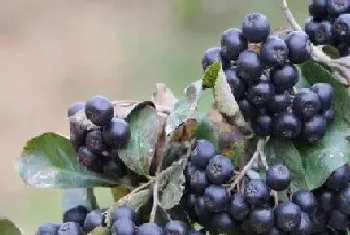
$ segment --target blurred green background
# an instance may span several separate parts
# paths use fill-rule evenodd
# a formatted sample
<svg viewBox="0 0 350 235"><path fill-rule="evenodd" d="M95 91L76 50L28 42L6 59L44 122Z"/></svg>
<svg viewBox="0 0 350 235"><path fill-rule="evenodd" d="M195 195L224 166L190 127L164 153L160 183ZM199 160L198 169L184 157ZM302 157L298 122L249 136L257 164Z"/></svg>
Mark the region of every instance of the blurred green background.
<svg viewBox="0 0 350 235"><path fill-rule="evenodd" d="M0 144L1 150L0 179L0 216L7 216L18 224L26 234L32 235L41 222L59 222L61 218L61 190L41 189L32 189L24 186L14 170L14 163L27 139L44 131L56 131L62 133L69 133L66 118L66 108L72 101L85 100L96 94L102 94L114 99L149 99L157 82L166 82L177 95L191 81L198 79L202 74L200 61L203 53L207 48L218 45L222 31L231 27L239 27L244 16L249 13L258 11L268 15L273 28L287 24L274 0L121 0L2 0L0 4L0 78L2 82L0 96ZM307 15L307 0L292 0L289 4L299 23L303 23ZM112 201L107 189L97 189L98 202L103 206L109 205Z"/></svg>

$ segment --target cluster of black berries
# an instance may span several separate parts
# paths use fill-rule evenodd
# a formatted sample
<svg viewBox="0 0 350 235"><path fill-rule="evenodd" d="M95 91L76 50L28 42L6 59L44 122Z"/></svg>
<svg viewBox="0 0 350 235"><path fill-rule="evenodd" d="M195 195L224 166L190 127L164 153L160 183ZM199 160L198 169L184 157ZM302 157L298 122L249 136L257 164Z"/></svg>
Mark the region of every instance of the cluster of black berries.
<svg viewBox="0 0 350 235"><path fill-rule="evenodd" d="M349 42L350 34L350 2L347 0L309 0L309 12L310 16L307 21L305 25L305 30L309 37L312 42L316 45L332 45L338 48L341 57L348 56L350 52Z"/></svg>
<svg viewBox="0 0 350 235"><path fill-rule="evenodd" d="M176 220L172 220L167 223L163 229L155 223L145 223L141 224L139 223L137 214L133 208L129 206L118 206L111 214L111 219L112 225L110 229L112 235L187 235L204 235L200 232L190 228L183 222ZM87 234L98 227L106 227L105 217L107 209L100 209L89 212L84 206L78 206L64 213L63 220L64 224L46 223L42 224L37 231L35 235L83 235Z"/></svg>
<svg viewBox="0 0 350 235"><path fill-rule="evenodd" d="M95 96L86 102L77 102L70 105L68 109L68 117L70 117L70 139L71 143L78 155L78 161L88 169L96 173L102 173L108 177L119 178L125 174L126 170L125 166L118 156L117 150L121 148L126 144L130 137L130 131L129 124L123 119L114 117L114 107L111 101L107 98L103 96Z"/></svg>
<svg viewBox="0 0 350 235"><path fill-rule="evenodd" d="M266 16L255 12L245 17L241 30L235 28L224 31L221 40L221 47L212 48L206 51L202 60L202 65L204 70L216 61L221 61L229 84L245 119L250 120L255 133L264 136L272 135L286 139L293 139L300 137L309 141L314 141L322 138L326 130L327 123L334 118L334 111L330 108L333 95L333 88L327 84L316 84L310 90L304 89L297 93L293 89L299 79L299 72L295 65L308 61L310 57L310 44L309 37L305 32L297 31L289 33L284 40L270 34L270 25ZM258 45L258 52L248 48Z"/></svg>
<svg viewBox="0 0 350 235"><path fill-rule="evenodd" d="M217 155L213 145L205 140L199 140L185 172L186 180L186 191L181 202L182 206L186 209L192 220L199 223L208 231L223 234L244 234L248 235L259 234L277 235L290 234L296 235L325 234L346 234L350 220L350 187L349 183L350 177L350 169L348 165L344 165L332 173L322 187L312 191L301 189L289 195L290 199L275 205L275 201L271 196L271 190L284 191L287 196L291 182L291 174L286 166L279 164L272 166L267 170L265 179L255 179L246 177L243 192L237 192L231 191L230 184L235 177L233 165L229 159L221 155Z"/></svg>

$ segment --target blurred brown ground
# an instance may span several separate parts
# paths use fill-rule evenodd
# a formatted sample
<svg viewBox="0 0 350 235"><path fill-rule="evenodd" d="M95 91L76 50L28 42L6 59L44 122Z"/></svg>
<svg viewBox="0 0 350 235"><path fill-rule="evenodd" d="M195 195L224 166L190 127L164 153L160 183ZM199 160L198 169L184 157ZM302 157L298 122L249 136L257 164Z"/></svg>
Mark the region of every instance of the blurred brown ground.
<svg viewBox="0 0 350 235"><path fill-rule="evenodd" d="M0 173L0 216L6 216L17 222L27 234L32 234L41 221L60 220L60 190L37 190L26 188L14 170L15 159L20 155L22 147L26 140L35 135L47 131L55 131L67 134L68 128L65 118L67 105L77 100L84 100L95 94L102 94L114 99L137 99L148 98L153 90L155 82L168 82L175 87L175 91L179 93L184 85L200 76L199 60L204 49L216 42L222 30L240 23L243 16L251 10L253 6L267 14L272 14L272 19L276 26L280 26L282 17L273 1L264 0L240 1L222 1L219 5L214 1L204 1L207 13L183 23L185 27L178 22L177 16L173 9L176 1L166 0L132 0L128 1L114 0L4 0L0 3L0 152L1 156ZM303 0L291 1L291 6L298 6L297 16L306 17L306 5ZM110 200L101 194L103 199Z"/></svg>

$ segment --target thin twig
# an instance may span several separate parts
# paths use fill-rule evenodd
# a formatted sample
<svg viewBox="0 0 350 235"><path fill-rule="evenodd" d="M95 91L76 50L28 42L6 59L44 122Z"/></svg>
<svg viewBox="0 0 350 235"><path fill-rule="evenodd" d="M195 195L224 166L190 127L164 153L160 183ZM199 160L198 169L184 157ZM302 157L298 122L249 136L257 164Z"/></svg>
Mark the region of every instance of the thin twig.
<svg viewBox="0 0 350 235"><path fill-rule="evenodd" d="M269 167L267 161L267 159L265 151L266 143L268 142L269 138L268 136L264 142L260 142L260 144L258 141L258 146L259 144L262 145L257 147L257 148L259 151L260 158L261 162L267 171Z"/></svg>
<svg viewBox="0 0 350 235"><path fill-rule="evenodd" d="M273 198L274 196L274 205L277 206L279 202L278 198L278 194L277 191L273 190L272 189L272 193L271 191Z"/></svg>
<svg viewBox="0 0 350 235"><path fill-rule="evenodd" d="M302 29L298 23L296 21L292 13L288 7L287 0L276 0L281 2L280 6L284 14L286 19L292 27L294 30L298 31L302 31Z"/></svg>
<svg viewBox="0 0 350 235"><path fill-rule="evenodd" d="M150 223L154 223L156 214L157 208L159 204L158 191L158 178L157 176L154 182L153 189L153 203L149 221ZM159 175L161 168L161 163L159 166L158 164L156 176Z"/></svg>

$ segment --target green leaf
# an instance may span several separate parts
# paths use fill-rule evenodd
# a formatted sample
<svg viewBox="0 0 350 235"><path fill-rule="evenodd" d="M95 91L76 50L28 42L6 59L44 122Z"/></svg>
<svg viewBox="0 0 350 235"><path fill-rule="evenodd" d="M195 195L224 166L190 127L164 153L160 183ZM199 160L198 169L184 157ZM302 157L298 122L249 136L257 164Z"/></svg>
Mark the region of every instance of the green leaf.
<svg viewBox="0 0 350 235"><path fill-rule="evenodd" d="M17 171L24 182L32 187L41 188L64 188L107 187L113 185L117 185L121 181L104 178L103 175L95 174L79 164L77 160L77 156L70 143L67 138L58 134L49 132L35 137L27 142L20 157L17 161L16 166Z"/></svg>
<svg viewBox="0 0 350 235"><path fill-rule="evenodd" d="M202 80L203 80L202 86L204 87L202 88L213 88L218 77L218 74L221 69L221 65L222 66L220 62L215 62L205 70L205 73Z"/></svg>
<svg viewBox="0 0 350 235"><path fill-rule="evenodd" d="M121 198L127 195L130 191L129 189L123 186L119 186L111 188L111 193L113 197L114 201L115 202L116 202Z"/></svg>
<svg viewBox="0 0 350 235"><path fill-rule="evenodd" d="M65 190L65 191L62 198L62 204L63 212L65 212L69 210L78 206L85 206L88 210L92 210L99 209L96 198L94 194L94 192L92 188L77 188L73 189L69 189Z"/></svg>
<svg viewBox="0 0 350 235"><path fill-rule="evenodd" d="M155 146L157 139L157 113L154 104L151 102L144 102L137 105L130 113L126 118L127 122L129 123L131 134L130 141L126 145L126 146L119 150L118 154L120 158L125 164L128 168L137 173L141 175L148 175L151 161L155 153Z"/></svg>
<svg viewBox="0 0 350 235"><path fill-rule="evenodd" d="M16 226L13 222L3 217L1 217L0 220L0 231L2 235L22 235L22 233L21 229Z"/></svg>
<svg viewBox="0 0 350 235"><path fill-rule="evenodd" d="M109 228L103 227L98 227L96 228L88 234L91 235L110 235L111 233Z"/></svg>
<svg viewBox="0 0 350 235"><path fill-rule="evenodd" d="M280 139L271 138L266 145L266 154L268 158L268 164L271 166L277 164L282 164L288 167L291 173L292 179L292 189L299 188L309 188L308 180L311 174L316 173L313 171L317 171L320 169L314 169L310 172L306 172L303 165L302 158L300 155L298 150L294 147L293 142L289 141L279 140Z"/></svg>
<svg viewBox="0 0 350 235"><path fill-rule="evenodd" d="M170 135L172 133L182 124L189 118L193 115L195 110L196 110L198 102L203 92L202 87L202 80L198 80L198 81L192 83L185 89L185 93L184 96L179 99L175 105L174 110L172 111L167 119L165 128L166 134L166 135Z"/></svg>
<svg viewBox="0 0 350 235"><path fill-rule="evenodd" d="M336 47L329 45L325 45L323 46L322 47L322 51L328 55L329 57L334 58L340 58L340 54L338 49Z"/></svg>
<svg viewBox="0 0 350 235"><path fill-rule="evenodd" d="M161 179L159 184L163 187L161 189L160 202L160 206L165 210L171 209L172 208L176 205L178 205L180 201L183 194L184 188L185 179L183 171L184 171L184 164L180 164L176 162L169 168L167 169L170 169L165 176Z"/></svg>
<svg viewBox="0 0 350 235"><path fill-rule="evenodd" d="M133 194L129 194L121 198L116 204L117 207L123 205L128 205L132 207L136 210L137 210L142 206L146 204L149 200L151 195L151 191L148 187L147 189L142 190Z"/></svg>

